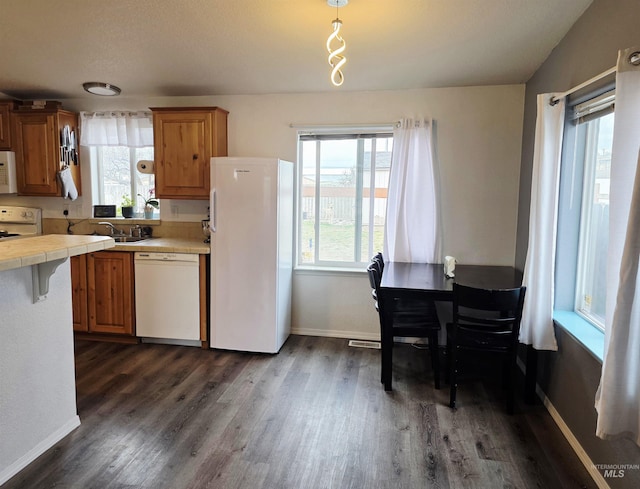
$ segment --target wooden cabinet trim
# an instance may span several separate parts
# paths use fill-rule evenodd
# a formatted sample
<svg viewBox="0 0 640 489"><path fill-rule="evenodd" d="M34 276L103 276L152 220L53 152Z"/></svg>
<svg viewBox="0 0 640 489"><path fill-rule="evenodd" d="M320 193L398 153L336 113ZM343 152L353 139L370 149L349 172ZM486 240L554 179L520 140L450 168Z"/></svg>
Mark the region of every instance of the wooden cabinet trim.
<svg viewBox="0 0 640 489"><path fill-rule="evenodd" d="M205 349L209 347L208 325L208 308L209 296L207 284L207 277L208 263L206 255L199 255L199 283L200 317L200 339L202 347Z"/></svg>
<svg viewBox="0 0 640 489"><path fill-rule="evenodd" d="M149 109L153 112L164 113L181 113L183 114L193 112L218 112L226 114L230 113L228 111L222 108L215 106L200 106L198 107L152 107Z"/></svg>

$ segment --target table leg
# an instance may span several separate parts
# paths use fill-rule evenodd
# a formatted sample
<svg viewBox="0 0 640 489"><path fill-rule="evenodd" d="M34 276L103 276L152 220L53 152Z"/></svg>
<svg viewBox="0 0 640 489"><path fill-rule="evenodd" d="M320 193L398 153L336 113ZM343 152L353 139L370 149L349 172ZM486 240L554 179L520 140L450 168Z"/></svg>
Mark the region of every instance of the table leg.
<svg viewBox="0 0 640 489"><path fill-rule="evenodd" d="M381 357L382 379L385 391L392 391L392 359L393 337L391 329L392 319L386 312L383 315L384 320L383 322L381 344Z"/></svg>

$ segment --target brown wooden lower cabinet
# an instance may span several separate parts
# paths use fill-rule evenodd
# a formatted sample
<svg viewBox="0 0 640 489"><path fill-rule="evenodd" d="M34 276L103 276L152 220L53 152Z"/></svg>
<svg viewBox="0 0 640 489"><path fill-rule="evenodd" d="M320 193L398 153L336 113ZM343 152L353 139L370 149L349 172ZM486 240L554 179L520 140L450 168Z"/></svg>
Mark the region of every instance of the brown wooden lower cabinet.
<svg viewBox="0 0 640 489"><path fill-rule="evenodd" d="M102 251L70 257L73 306L73 329L77 336L88 339L115 341L131 343L140 341L135 336L135 317L134 252ZM209 346L208 331L208 276L207 271L209 267L207 255L200 255L200 339L202 347L206 350Z"/></svg>
<svg viewBox="0 0 640 489"><path fill-rule="evenodd" d="M86 261L83 265L82 260L72 260L71 267L73 296L74 330L80 333L115 335L129 337L135 337L134 275L133 270L133 252L102 251L81 255ZM81 305L84 300L87 306ZM83 280L87 281L83 287ZM85 273L81 273L84 267Z"/></svg>

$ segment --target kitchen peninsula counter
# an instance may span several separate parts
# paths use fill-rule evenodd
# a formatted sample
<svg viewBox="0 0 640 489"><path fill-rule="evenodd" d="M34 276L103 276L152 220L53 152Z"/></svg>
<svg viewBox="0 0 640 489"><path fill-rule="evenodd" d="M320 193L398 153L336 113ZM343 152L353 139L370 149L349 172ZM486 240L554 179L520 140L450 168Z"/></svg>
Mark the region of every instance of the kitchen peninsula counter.
<svg viewBox="0 0 640 489"><path fill-rule="evenodd" d="M51 235L44 235L14 239L8 239L0 241L0 271L10 270L32 265L36 265L73 256L107 249L115 246L115 242L111 237L100 236L60 235L55 234Z"/></svg>
<svg viewBox="0 0 640 489"><path fill-rule="evenodd" d="M53 234L2 240L0 246L0 360L0 474L1 485L78 426L80 422L76 406L71 273L69 257L115 247L115 241L109 237Z"/></svg>

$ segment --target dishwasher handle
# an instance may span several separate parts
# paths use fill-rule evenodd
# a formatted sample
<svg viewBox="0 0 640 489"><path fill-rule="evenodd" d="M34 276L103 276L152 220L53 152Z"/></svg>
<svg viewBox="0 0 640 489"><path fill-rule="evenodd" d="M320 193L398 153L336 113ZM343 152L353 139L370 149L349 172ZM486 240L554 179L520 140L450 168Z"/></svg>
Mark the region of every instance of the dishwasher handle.
<svg viewBox="0 0 640 489"><path fill-rule="evenodd" d="M197 254L167 252L134 252L134 262L139 264L146 263L193 263L197 265L199 262L199 255Z"/></svg>

